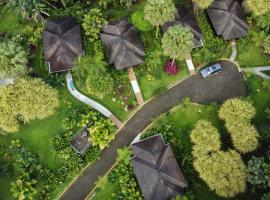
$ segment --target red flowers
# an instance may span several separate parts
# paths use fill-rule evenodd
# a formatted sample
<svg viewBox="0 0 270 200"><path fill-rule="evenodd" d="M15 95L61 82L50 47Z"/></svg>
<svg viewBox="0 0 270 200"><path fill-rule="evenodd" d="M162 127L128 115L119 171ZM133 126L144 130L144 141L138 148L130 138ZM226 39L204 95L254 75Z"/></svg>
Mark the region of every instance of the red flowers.
<svg viewBox="0 0 270 200"><path fill-rule="evenodd" d="M178 73L179 72L179 68L177 66L175 61L172 66L172 61L167 61L164 65L164 71L169 75L174 75Z"/></svg>

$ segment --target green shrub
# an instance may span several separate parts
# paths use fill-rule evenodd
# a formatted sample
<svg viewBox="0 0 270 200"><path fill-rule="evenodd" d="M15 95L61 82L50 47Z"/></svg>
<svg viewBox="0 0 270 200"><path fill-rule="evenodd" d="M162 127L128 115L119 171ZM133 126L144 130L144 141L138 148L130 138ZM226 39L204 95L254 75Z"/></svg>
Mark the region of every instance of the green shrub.
<svg viewBox="0 0 270 200"><path fill-rule="evenodd" d="M27 54L25 50L24 50L22 46L12 41L8 41L4 42L0 42L0 77L7 78L17 78L26 74L27 70Z"/></svg>
<svg viewBox="0 0 270 200"><path fill-rule="evenodd" d="M270 166L269 162L265 162L265 161L264 157L255 157L253 156L248 162L247 170L248 174L248 182L252 185L258 188L264 188L262 189L270 188Z"/></svg>
<svg viewBox="0 0 270 200"><path fill-rule="evenodd" d="M89 37L89 41L93 42L99 38L99 34L103 27L103 26L107 24L107 20L103 17L104 15L101 11L101 10L94 8L89 11L89 13L85 14L83 20L82 27L83 27L85 31L85 35Z"/></svg>
<svg viewBox="0 0 270 200"><path fill-rule="evenodd" d="M136 28L140 31L149 31L153 29L153 26L146 20L145 20L143 11L138 11L134 12L131 16L131 21Z"/></svg>

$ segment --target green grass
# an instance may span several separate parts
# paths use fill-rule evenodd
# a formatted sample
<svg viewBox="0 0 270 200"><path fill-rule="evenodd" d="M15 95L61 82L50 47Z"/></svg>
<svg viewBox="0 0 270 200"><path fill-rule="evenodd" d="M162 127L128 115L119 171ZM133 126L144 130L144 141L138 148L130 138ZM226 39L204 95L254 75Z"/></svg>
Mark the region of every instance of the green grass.
<svg viewBox="0 0 270 200"><path fill-rule="evenodd" d="M131 112L126 112L121 106L121 104L114 102L113 101L114 96L112 95L107 95L102 99L97 98L87 91L86 86L82 81L76 80L74 77L75 81L76 87L80 92L84 94L88 97L100 103L107 108L116 116L121 120L123 120L127 119L130 113ZM128 89L131 91L132 91L131 87L132 86L128 85ZM130 84L129 82L126 84ZM133 98L135 98L134 95Z"/></svg>
<svg viewBox="0 0 270 200"><path fill-rule="evenodd" d="M13 180L9 178L4 178L0 177L0 199L3 200L11 200L13 199L9 190L10 188L10 182Z"/></svg>
<svg viewBox="0 0 270 200"><path fill-rule="evenodd" d="M62 121L70 109L64 101L68 100L72 102L73 107L79 105L68 93L66 88L61 88L59 91L59 99L61 99L61 104L56 113L50 117L42 120L38 120L30 121L30 123L22 126L19 131L9 135L5 136L1 136L1 139L9 141L15 139L20 139L25 147L27 147L29 150L38 155L41 163L43 165L50 168L56 168L60 166L61 162L59 158L55 155L52 145L52 140L55 136L61 132L61 125Z"/></svg>
<svg viewBox="0 0 270 200"><path fill-rule="evenodd" d="M245 48L241 49L238 48L238 52L237 61L240 65L242 67L256 67L261 66L270 65L270 61L269 57L267 58L263 53L263 49L255 45L254 42L250 42Z"/></svg>
<svg viewBox="0 0 270 200"><path fill-rule="evenodd" d="M15 33L19 33L21 32L25 25L19 22L19 19L17 15L12 11L6 9L1 6L0 7L0 32Z"/></svg>
<svg viewBox="0 0 270 200"><path fill-rule="evenodd" d="M145 99L146 100L147 100L159 94L164 91L171 85L178 81L182 80L184 77L188 75L188 71L186 66L181 65L181 67L180 72L176 75L168 76L165 72L161 71L161 79L155 80L148 80L146 75L141 78L137 78L139 79L138 81L141 88L141 90Z"/></svg>
<svg viewBox="0 0 270 200"><path fill-rule="evenodd" d="M88 199L89 200L112 200L114 199L112 195L112 194L117 192L119 189L119 185L116 183L112 183L108 181L107 177L104 177L106 178L99 183L100 185L96 190Z"/></svg>

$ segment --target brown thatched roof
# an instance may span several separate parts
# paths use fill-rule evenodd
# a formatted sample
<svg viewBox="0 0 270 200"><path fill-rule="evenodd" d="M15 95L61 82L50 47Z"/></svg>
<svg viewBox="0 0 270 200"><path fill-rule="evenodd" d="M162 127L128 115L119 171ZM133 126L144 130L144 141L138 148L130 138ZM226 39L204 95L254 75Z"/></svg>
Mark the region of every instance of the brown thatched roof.
<svg viewBox="0 0 270 200"><path fill-rule="evenodd" d="M145 200L165 200L170 199L174 197L179 194L183 194L188 185L181 171L178 166L177 162L174 156L171 148L169 144L165 144L163 139L161 135L156 135L154 136L140 141L131 145L133 152L134 157L132 158L133 166L135 173L143 194Z"/></svg>
<svg viewBox="0 0 270 200"><path fill-rule="evenodd" d="M43 34L43 45L45 57L45 61L50 63L50 72L57 72L64 71L72 69L74 60L79 56L83 54L81 36L80 26L75 22L74 18L70 17L61 18L49 21Z"/></svg>
<svg viewBox="0 0 270 200"><path fill-rule="evenodd" d="M223 36L225 40L230 40L235 39L246 36L248 33L248 28L249 28L244 15L237 1L233 0L215 0L212 4L207 10L208 15L212 23L216 33Z"/></svg>
<svg viewBox="0 0 270 200"><path fill-rule="evenodd" d="M121 20L116 20L112 21L107 25L103 28L103 32L100 34L104 47L105 47L107 60L109 64L114 64L116 68L120 70L138 65L144 62L143 58L145 54L143 45L139 37L139 34L136 28L129 23L127 19L123 19Z"/></svg>
<svg viewBox="0 0 270 200"><path fill-rule="evenodd" d="M162 27L162 31L165 32L172 26L179 25L181 25L187 27L193 33L194 37L194 47L198 47L202 46L202 41L201 43L202 35L201 30L196 20L196 18L192 10L191 10L187 8L183 5L177 5L176 7L175 20L164 23L164 24Z"/></svg>

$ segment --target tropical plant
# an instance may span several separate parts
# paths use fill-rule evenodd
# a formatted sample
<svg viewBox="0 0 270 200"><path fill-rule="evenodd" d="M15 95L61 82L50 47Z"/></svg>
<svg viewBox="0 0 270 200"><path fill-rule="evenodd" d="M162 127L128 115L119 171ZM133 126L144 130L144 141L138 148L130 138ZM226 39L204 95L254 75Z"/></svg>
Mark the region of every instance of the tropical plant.
<svg viewBox="0 0 270 200"><path fill-rule="evenodd" d="M140 31L149 31L153 29L153 26L144 18L144 14L143 11L138 11L134 12L131 16L131 21L134 26Z"/></svg>
<svg viewBox="0 0 270 200"><path fill-rule="evenodd" d="M248 174L248 182L252 185L259 188L265 188L263 189L270 188L270 166L269 162L265 162L265 161L264 157L255 157L253 156L248 162L247 170Z"/></svg>
<svg viewBox="0 0 270 200"><path fill-rule="evenodd" d="M130 149L124 148L123 150L119 150L118 152L118 156L117 160L118 160L117 164L110 176L109 179L111 181L117 182L117 185L118 183L120 189L115 193L114 192L113 197L117 200L124 200L122 199L129 200L134 200L134 199L138 200L142 200L143 198L138 186L133 169L131 162L131 157L132 153Z"/></svg>
<svg viewBox="0 0 270 200"><path fill-rule="evenodd" d="M183 26L177 25L176 26L170 27L163 36L162 41L162 46L164 54L164 55L168 56L173 59L172 61L172 65L174 64L175 60L176 59L180 59L179 60L187 58L192 50L193 46L194 46L193 41L193 35L189 29Z"/></svg>
<svg viewBox="0 0 270 200"><path fill-rule="evenodd" d="M38 119L43 119L53 114L59 105L58 95L57 91L48 85L44 83L41 79L21 78L22 79L17 79L13 85L2 86L0 89L0 128L7 132L14 132L18 130L20 126L20 122L27 123L31 120Z"/></svg>
<svg viewBox="0 0 270 200"><path fill-rule="evenodd" d="M102 149L105 149L103 148L108 147L110 141L114 139L115 135L115 129L113 124L108 120L103 120L95 122L95 124L89 128L89 130L91 137L92 144L95 146L99 146L101 150Z"/></svg>
<svg viewBox="0 0 270 200"><path fill-rule="evenodd" d="M28 173L26 172L21 176L17 177L17 179L13 182L11 183L11 187L10 192L11 190L12 195L15 199L22 200L28 200L34 199L34 196L37 192L35 185L37 184L37 180L33 179L30 178Z"/></svg>
<svg viewBox="0 0 270 200"><path fill-rule="evenodd" d="M270 1L268 0L246 0L245 3L246 6L248 10L249 10L253 13L255 14L253 15L263 15L267 13L269 10L270 12Z"/></svg>
<svg viewBox="0 0 270 200"><path fill-rule="evenodd" d="M25 75L27 71L27 54L23 47L19 45L12 41L9 41L5 42L0 42L0 76L1 76L5 78L16 78Z"/></svg>
<svg viewBox="0 0 270 200"><path fill-rule="evenodd" d="M163 25L165 22L173 20L175 16L176 9L174 4L172 0L148 0L144 8L144 13L145 19L149 21L152 25L156 27L156 39L158 36L159 26Z"/></svg>
<svg viewBox="0 0 270 200"><path fill-rule="evenodd" d="M99 41L94 43L94 55L89 56L91 55L81 57L77 62L75 70L75 75L78 79L85 80L85 84L87 89L91 94L101 98L108 94L112 94L114 83L110 73L108 73L107 68L106 68L108 64L104 61L104 57L102 44Z"/></svg>
<svg viewBox="0 0 270 200"><path fill-rule="evenodd" d="M12 8L16 10L19 15L28 20L30 19L34 19L35 21L39 21L43 19L43 15L48 16L46 5L45 6L44 1L40 0L11 0L7 1L7 6Z"/></svg>
<svg viewBox="0 0 270 200"><path fill-rule="evenodd" d="M99 38L99 34L104 25L108 24L107 23L107 20L103 17L104 15L101 11L101 10L94 8L89 11L89 13L85 14L84 17L82 25L85 31L85 35L88 36L89 36L89 40L93 42Z"/></svg>

